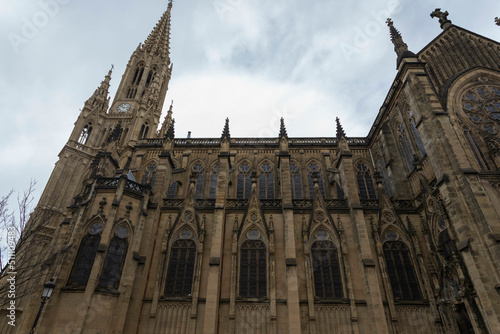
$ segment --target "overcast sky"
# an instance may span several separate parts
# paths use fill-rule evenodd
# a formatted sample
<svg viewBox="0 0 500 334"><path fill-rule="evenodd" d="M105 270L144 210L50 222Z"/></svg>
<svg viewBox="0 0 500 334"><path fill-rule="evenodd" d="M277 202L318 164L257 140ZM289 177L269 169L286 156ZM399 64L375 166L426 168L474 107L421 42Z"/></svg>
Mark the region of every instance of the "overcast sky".
<svg viewBox="0 0 500 334"><path fill-rule="evenodd" d="M500 28L494 24L494 16L500 16L499 0L456 1L387 1L371 0L345 1L323 0L310 1L288 0L176 0L172 12L171 55L174 67L165 109L173 99L177 138L186 137L187 131L192 131L193 137L220 137L225 117L229 117L232 137L262 137L277 136L280 116L285 118L289 137L331 137L335 135L335 116L340 117L348 136L366 136L396 74L396 58L385 21L390 15L411 50L416 53L441 32L437 19L431 19L429 15L437 6L447 10L453 23L493 39L500 40ZM0 66L0 110L2 118L0 125L0 197L12 189L21 190L28 185L30 178L38 180L38 194L42 191L58 158L58 154L68 138L85 100L89 98L111 66L115 66L111 84L112 98L130 55L147 36L167 7L167 0L117 1L36 0L16 1L0 0L1 61Z"/></svg>

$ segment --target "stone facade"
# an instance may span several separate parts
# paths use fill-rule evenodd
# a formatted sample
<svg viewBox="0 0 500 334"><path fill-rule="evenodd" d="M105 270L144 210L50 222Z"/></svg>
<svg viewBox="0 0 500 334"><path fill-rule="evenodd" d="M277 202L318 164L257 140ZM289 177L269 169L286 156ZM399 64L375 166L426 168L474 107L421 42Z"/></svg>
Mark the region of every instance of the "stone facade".
<svg viewBox="0 0 500 334"><path fill-rule="evenodd" d="M18 303L16 329L0 320L1 333L28 332L40 308L40 283L53 278L57 286L41 315L37 333L400 333L500 333L500 144L499 140L500 100L500 44L452 24L444 13L435 11L444 31L417 54L411 53L389 19L388 23L397 56L398 73L366 138L348 138L338 120L335 138L294 138L287 135L284 120L277 138L231 138L227 119L221 138L175 138L172 106L161 126L160 114L172 72L169 53L170 17L172 2L146 41L132 55L113 102L107 98L111 71L85 104L26 231L28 236L19 251L25 262Z"/></svg>

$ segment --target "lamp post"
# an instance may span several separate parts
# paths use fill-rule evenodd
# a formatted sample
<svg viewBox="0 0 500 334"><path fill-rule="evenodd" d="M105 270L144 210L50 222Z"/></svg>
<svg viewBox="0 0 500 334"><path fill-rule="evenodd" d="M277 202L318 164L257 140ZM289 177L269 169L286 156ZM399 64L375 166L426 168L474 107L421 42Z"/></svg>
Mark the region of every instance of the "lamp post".
<svg viewBox="0 0 500 334"><path fill-rule="evenodd" d="M56 285L53 281L53 279L50 279L50 281L44 284L44 288L43 289L41 298L42 300L41 305L33 325L30 334L34 334L35 328L37 324L44 306L49 298L50 298L53 291Z"/></svg>

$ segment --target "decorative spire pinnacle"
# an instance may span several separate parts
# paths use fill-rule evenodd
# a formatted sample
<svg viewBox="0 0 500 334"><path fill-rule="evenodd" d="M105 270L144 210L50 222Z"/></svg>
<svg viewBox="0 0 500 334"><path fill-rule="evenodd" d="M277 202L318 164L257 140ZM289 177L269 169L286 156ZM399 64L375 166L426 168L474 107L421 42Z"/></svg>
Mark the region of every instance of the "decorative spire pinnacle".
<svg viewBox="0 0 500 334"><path fill-rule="evenodd" d="M443 12L442 13L441 8L437 8L430 14L431 18L438 17L440 25L440 26L443 30L450 26L452 22L448 19L448 17L449 13L447 11Z"/></svg>
<svg viewBox="0 0 500 334"><path fill-rule="evenodd" d="M228 140L230 139L229 124L229 118L226 118L225 123L225 124L221 137L221 139L225 139Z"/></svg>
<svg viewBox="0 0 500 334"><path fill-rule="evenodd" d="M162 16L155 27L149 35L144 43L143 48L148 52L161 55L162 58L168 58L170 46L169 45L170 38L171 18L172 0L169 0L169 3L167 9Z"/></svg>
<svg viewBox="0 0 500 334"><path fill-rule="evenodd" d="M499 17L495 17L495 24L498 26L500 26L500 18Z"/></svg>
<svg viewBox="0 0 500 334"><path fill-rule="evenodd" d="M86 102L94 107L97 107L104 111L107 111L109 103L109 90L112 71L115 68L113 64L108 72L103 81L101 81L100 85L93 94Z"/></svg>
<svg viewBox="0 0 500 334"><path fill-rule="evenodd" d="M170 126L172 122L173 106L173 99L164 120L158 136L161 138L161 137L165 137Z"/></svg>
<svg viewBox="0 0 500 334"><path fill-rule="evenodd" d="M172 119L170 126L167 131L166 136L167 139L173 140L175 137L175 119Z"/></svg>
<svg viewBox="0 0 500 334"><path fill-rule="evenodd" d="M393 22L389 17L386 22L390 30L390 34L392 43L394 44L394 49L399 58L400 57L404 54L403 53L408 51L408 47L406 43L403 40L401 35L399 31L394 27Z"/></svg>
<svg viewBox="0 0 500 334"><path fill-rule="evenodd" d="M336 135L337 139L343 138L347 137L346 136L345 132L340 122L340 120L337 116L336 118Z"/></svg>
<svg viewBox="0 0 500 334"><path fill-rule="evenodd" d="M288 138L288 135L285 127L284 120L283 116L280 120L280 130L279 137L280 139L284 137L284 138Z"/></svg>

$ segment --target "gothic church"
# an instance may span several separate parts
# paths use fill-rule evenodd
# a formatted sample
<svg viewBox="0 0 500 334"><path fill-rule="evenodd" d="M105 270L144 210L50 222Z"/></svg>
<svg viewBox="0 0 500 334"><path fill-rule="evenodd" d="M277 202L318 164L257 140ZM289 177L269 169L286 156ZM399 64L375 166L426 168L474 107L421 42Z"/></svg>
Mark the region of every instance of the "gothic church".
<svg viewBox="0 0 500 334"><path fill-rule="evenodd" d="M336 133L324 138L295 138L288 135L283 118L276 138L232 138L228 119L222 126L220 138L176 138L171 105L164 120L160 118L172 71L169 47L172 2L144 43L133 52L113 101L108 98L111 70L84 105L18 247L16 328L7 324L7 295L2 295L0 333L27 333L38 318L35 333L89 334L278 333L411 333L500 333L500 44L451 23L446 12L433 11L443 31L418 53L410 51L390 18L387 22L397 58L397 75L366 138L348 137L337 118ZM39 314L41 289L52 278L55 290Z"/></svg>

